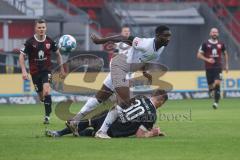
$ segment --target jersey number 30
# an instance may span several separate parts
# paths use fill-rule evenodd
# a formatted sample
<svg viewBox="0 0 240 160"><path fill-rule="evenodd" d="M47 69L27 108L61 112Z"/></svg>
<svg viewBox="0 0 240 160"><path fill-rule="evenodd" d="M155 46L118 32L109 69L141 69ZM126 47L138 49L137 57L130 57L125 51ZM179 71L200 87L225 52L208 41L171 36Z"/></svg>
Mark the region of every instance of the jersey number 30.
<svg viewBox="0 0 240 160"><path fill-rule="evenodd" d="M139 100L135 100L136 104L135 104L124 110L123 111L124 114L127 121L130 121L138 117L138 116L142 116L140 115L144 114L145 110L143 106L141 106L141 101Z"/></svg>

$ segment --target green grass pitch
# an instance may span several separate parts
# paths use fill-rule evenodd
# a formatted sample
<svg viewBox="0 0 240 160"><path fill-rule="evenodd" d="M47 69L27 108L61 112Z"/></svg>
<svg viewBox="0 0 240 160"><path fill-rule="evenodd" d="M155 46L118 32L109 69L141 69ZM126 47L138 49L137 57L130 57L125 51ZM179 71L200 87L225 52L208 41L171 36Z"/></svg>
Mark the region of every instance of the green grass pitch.
<svg viewBox="0 0 240 160"><path fill-rule="evenodd" d="M197 100L169 101L164 106L159 114L161 116L158 120L158 124L167 135L166 137L161 137L145 139L129 138L120 138L108 140L103 140L91 138L78 138L70 136L55 139L44 136L45 127L42 123L43 107L40 105L0 105L0 160L92 160L184 160L239 160L240 154L240 99L225 99L221 101L221 106L217 111L211 108L212 100ZM62 129L65 123L54 115L48 128L51 129ZM72 111L76 112L82 104L76 104L72 107Z"/></svg>

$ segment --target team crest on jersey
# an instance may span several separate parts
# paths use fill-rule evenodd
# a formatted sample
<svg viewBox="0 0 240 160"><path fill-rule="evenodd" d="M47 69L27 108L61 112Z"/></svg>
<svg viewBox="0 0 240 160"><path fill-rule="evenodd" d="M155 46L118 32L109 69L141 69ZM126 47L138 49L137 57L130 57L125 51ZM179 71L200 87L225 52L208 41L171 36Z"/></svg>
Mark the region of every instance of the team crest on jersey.
<svg viewBox="0 0 240 160"><path fill-rule="evenodd" d="M50 45L51 46L48 42L46 45L47 50L48 49L50 49Z"/></svg>
<svg viewBox="0 0 240 160"><path fill-rule="evenodd" d="M209 44L206 46L209 48L211 48L211 45Z"/></svg>
<svg viewBox="0 0 240 160"><path fill-rule="evenodd" d="M135 46L138 46L139 40L141 39L137 38L136 38L134 42Z"/></svg>
<svg viewBox="0 0 240 160"><path fill-rule="evenodd" d="M221 49L222 45L220 44L218 44L217 47L219 49Z"/></svg>

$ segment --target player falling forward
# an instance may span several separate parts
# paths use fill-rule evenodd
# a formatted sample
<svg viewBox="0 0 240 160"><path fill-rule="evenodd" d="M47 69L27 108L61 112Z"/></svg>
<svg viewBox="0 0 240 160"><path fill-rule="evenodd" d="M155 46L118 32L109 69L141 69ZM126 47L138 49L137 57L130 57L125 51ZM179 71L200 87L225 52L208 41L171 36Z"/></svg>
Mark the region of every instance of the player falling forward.
<svg viewBox="0 0 240 160"><path fill-rule="evenodd" d="M130 36L127 38L120 35L113 36L109 37L101 38L94 35L90 36L95 44L103 44L109 42L123 42L128 44L132 46L128 51L126 55L122 54L115 56L112 60L110 68L111 72L112 81L117 98L117 106L110 111L104 122L102 126L96 134L96 138L97 137L101 138L108 137L107 132L110 125L115 121L118 116L118 112L121 112L122 109L128 108L130 101L129 80L125 76L130 72L143 71L144 74L151 79L151 75L150 75L145 71L151 70L151 68L155 68L161 70L161 64L153 62L158 60L165 47L170 42L171 33L170 29L166 26L158 26L155 30L155 38L142 38Z"/></svg>
<svg viewBox="0 0 240 160"><path fill-rule="evenodd" d="M26 70L25 63L25 56L28 56L29 66L30 68L30 72L35 89L38 94L40 101L44 102L45 110L44 124L49 124L51 110L52 101L50 93L51 91L50 83L51 81L51 53L52 51L56 53L57 57L57 61L59 65L62 65L62 61L62 57L60 53L56 43L49 37L46 34L47 27L46 24L45 20L41 19L35 22L35 32L34 36L28 39L25 43L23 49L21 49L19 58L19 62L21 67L22 73L22 78L25 80L29 79L28 74ZM63 66L61 66L61 75L65 75L64 69Z"/></svg>
<svg viewBox="0 0 240 160"><path fill-rule="evenodd" d="M134 135L137 137L145 137L162 136L165 134L161 132L159 127L152 127L155 123L157 118L156 109L160 108L168 99L166 91L162 90L156 90L152 95L150 99L144 96L137 96L131 99L132 105L121 113L121 118L116 119L107 132L109 136L114 137L126 137ZM78 135L83 136L94 136L96 132L101 126L103 122L107 115L107 113L104 113L96 118L85 121L80 121L78 125ZM55 137L59 137L73 132L68 128L58 131L46 131L47 136ZM89 127L93 127L93 129L89 129ZM109 138L111 137L106 137Z"/></svg>
<svg viewBox="0 0 240 160"><path fill-rule="evenodd" d="M212 28L210 31L210 39L202 44L197 54L197 57L205 62L206 77L207 79L210 94L215 96L214 97L214 102L212 106L215 109L217 109L220 98L220 88L222 77L222 53L224 57L224 67L223 67L226 71L227 74L229 68L228 63L228 54L225 47L224 43L223 43L218 40L219 36L219 32L217 28Z"/></svg>

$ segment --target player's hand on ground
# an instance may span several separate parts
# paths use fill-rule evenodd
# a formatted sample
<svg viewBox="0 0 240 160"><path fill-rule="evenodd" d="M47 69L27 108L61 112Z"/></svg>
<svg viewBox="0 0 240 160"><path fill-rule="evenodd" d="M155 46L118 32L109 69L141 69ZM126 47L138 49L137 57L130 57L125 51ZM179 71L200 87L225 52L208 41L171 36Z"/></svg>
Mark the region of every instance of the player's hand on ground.
<svg viewBox="0 0 240 160"><path fill-rule="evenodd" d="M164 132L160 132L158 136L166 136L166 133Z"/></svg>
<svg viewBox="0 0 240 160"><path fill-rule="evenodd" d="M101 38L94 34L90 34L92 35L90 36L92 40L95 44L100 44L101 40Z"/></svg>
<svg viewBox="0 0 240 160"><path fill-rule="evenodd" d="M163 131L162 133L159 127L156 127L151 130L154 136L166 136L166 135Z"/></svg>
<svg viewBox="0 0 240 160"><path fill-rule="evenodd" d="M158 136L161 132L159 127L155 127L157 128L154 128L151 130L154 136Z"/></svg>
<svg viewBox="0 0 240 160"><path fill-rule="evenodd" d="M207 58L207 62L211 64L214 64L215 62L216 61L212 58L209 58L208 60Z"/></svg>
<svg viewBox="0 0 240 160"><path fill-rule="evenodd" d="M23 80L29 80L28 73L27 72L23 72L22 75Z"/></svg>

